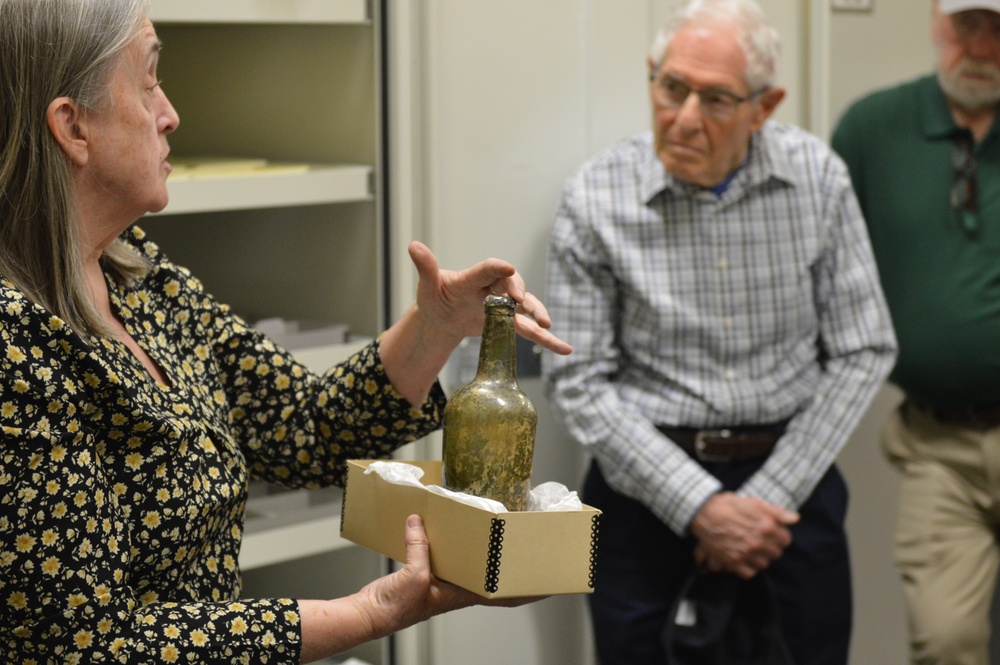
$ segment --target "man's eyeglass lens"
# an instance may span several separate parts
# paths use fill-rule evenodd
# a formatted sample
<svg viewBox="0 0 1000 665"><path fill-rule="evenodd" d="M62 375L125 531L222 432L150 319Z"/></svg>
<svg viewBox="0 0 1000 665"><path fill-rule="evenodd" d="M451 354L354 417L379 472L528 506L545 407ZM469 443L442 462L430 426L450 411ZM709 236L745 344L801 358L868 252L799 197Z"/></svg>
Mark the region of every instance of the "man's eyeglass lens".
<svg viewBox="0 0 1000 665"><path fill-rule="evenodd" d="M657 102L668 108L675 109L679 108L683 105L690 93L696 93L699 97L700 108L703 115L720 120L728 120L734 116L739 105L750 100L759 95L762 91L755 92L745 97L741 97L727 91L709 88L705 89L694 89L678 79L669 76L665 76L656 81L655 89Z"/></svg>

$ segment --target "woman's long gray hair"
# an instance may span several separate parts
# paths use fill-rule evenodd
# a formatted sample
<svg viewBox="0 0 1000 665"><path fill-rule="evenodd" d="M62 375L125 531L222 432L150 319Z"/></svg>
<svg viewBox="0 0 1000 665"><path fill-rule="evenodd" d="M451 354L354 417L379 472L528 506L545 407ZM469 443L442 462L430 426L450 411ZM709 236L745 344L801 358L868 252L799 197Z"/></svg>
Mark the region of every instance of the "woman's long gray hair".
<svg viewBox="0 0 1000 665"><path fill-rule="evenodd" d="M99 109L107 103L111 76L125 48L136 35L148 13L148 0L0 0L0 276L9 280L30 299L54 313L81 334L104 335L109 331L93 304L85 283L71 163L48 128L47 111L51 102L60 97L71 97L82 109ZM101 264L122 283L141 277L149 268L145 260L118 240L107 248Z"/></svg>

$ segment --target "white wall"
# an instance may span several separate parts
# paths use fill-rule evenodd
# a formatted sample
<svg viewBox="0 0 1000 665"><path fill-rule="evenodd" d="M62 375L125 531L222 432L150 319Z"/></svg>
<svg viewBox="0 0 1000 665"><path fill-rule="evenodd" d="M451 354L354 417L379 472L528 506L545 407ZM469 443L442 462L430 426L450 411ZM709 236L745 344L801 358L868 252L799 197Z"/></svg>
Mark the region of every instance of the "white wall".
<svg viewBox="0 0 1000 665"><path fill-rule="evenodd" d="M542 293L548 232L564 178L594 151L649 124L645 100L645 57L651 20L647 0L544 0L424 0L408 4L416 52L409 57L419 82L419 118L412 129L413 167L421 182L414 203L419 219L412 228L433 248L444 266L461 267L487 256L501 256L519 267L532 290ZM587 665L591 660L591 641L583 596L556 597L515 610L477 608L439 617L422 630L424 640L409 634L398 641L409 657L438 665L498 665L516 662L528 665ZM558 480L575 489L583 473L584 457L547 408L537 380L521 378L521 384L540 412L534 481Z"/></svg>
<svg viewBox="0 0 1000 665"><path fill-rule="evenodd" d="M934 68L934 51L930 41L931 0L874 0L872 12L830 12L830 66L828 87L831 116L835 121L851 101L868 91L931 72Z"/></svg>
<svg viewBox="0 0 1000 665"><path fill-rule="evenodd" d="M460 266L487 256L500 256L515 262L533 289L542 290L548 231L564 179L594 152L650 125L645 59L652 36L675 4L661 0L423 0L390 0L390 11L396 26L390 45L398 89L393 90L394 124L398 131L390 141L403 163L395 171L396 204L391 212L399 234L394 245L394 266L406 267L405 242L416 236L429 243L445 266ZM790 93L777 114L781 120L803 122L806 99L801 87L806 59L799 57L806 11L799 0L765 0L761 3L774 19L787 42L780 69ZM413 291L412 273L403 269L393 283L398 312Z"/></svg>

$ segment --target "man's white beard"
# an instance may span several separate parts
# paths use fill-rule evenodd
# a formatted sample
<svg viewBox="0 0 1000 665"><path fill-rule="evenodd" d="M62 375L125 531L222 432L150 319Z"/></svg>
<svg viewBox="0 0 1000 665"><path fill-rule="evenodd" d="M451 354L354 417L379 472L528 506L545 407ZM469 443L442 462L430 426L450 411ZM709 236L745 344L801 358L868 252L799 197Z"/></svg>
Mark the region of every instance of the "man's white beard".
<svg viewBox="0 0 1000 665"><path fill-rule="evenodd" d="M947 73L939 70L938 77L939 83L949 100L966 111L973 112L997 105L1000 100L1000 69L991 64L973 62L968 60L963 60ZM979 77L988 77L988 81L970 80L963 76L970 74Z"/></svg>

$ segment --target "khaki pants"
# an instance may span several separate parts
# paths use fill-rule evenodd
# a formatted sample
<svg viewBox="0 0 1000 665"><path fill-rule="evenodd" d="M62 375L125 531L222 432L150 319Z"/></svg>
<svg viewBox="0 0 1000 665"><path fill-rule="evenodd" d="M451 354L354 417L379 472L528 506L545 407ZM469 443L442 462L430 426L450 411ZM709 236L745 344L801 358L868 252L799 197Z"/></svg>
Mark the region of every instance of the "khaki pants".
<svg viewBox="0 0 1000 665"><path fill-rule="evenodd" d="M1000 558L996 534L1000 519L1000 427L985 431L944 425L908 402L891 417L883 432L883 448L888 457L902 472L900 507L895 540L895 562L899 571L908 608L912 663L923 665L989 665L990 611Z"/></svg>

